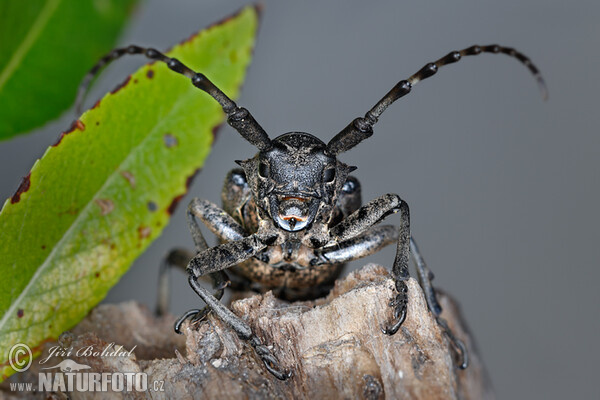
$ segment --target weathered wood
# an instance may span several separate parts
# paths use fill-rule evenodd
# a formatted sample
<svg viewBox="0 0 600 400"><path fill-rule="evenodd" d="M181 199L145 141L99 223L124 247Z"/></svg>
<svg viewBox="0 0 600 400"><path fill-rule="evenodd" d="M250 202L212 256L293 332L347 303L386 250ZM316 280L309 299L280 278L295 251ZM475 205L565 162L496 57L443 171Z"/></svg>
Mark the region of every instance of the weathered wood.
<svg viewBox="0 0 600 400"><path fill-rule="evenodd" d="M265 398L332 399L492 399L493 394L480 358L455 303L446 295L440 294L443 315L457 336L465 342L469 350L470 366L464 372L455 367L449 344L426 305L422 292L416 281L409 280L409 304L407 320L395 336L382 334L381 327L391 318L391 308L387 305L393 297L393 283L384 267L370 265L338 282L328 297L314 302L285 303L273 297L271 293L255 296L234 302L231 307L235 313L244 317L265 344L272 345L272 351L284 367L293 371L293 377L283 383L268 373L249 345L244 342L212 315L196 327L184 324L185 338L172 332L173 316L156 319L145 309L134 303L99 306L62 341L71 342L74 349L90 346L101 349L112 343L123 345L127 350L135 346L134 355L127 357L68 357L79 363L91 366L94 371L134 371L147 373L149 385L154 381L164 381L164 392L128 393L129 398L196 398L261 399ZM106 398L106 393L68 393L72 399ZM51 365L58 363L61 358L53 358ZM38 369L32 368L32 377Z"/></svg>

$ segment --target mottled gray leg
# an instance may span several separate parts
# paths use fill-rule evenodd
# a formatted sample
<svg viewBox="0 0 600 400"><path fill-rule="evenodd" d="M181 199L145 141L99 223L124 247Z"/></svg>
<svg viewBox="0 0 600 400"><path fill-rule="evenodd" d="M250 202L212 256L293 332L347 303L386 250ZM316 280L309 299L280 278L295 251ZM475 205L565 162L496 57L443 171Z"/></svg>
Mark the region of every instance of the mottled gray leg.
<svg viewBox="0 0 600 400"><path fill-rule="evenodd" d="M214 232L221 238L225 240L234 240L244 235L234 236L232 232L243 232L243 229L232 220L216 217L225 213L215 205L207 201L195 198L189 204L187 214L188 226L195 244L196 254L207 249L208 247L195 216L199 218ZM185 249L173 249L161 263L159 274L158 295L156 311L157 316L165 315L169 309L170 287L170 270L174 267L186 271L187 265L195 254ZM229 280L225 272L220 272L209 275L215 289L215 296L220 300L224 293L224 289L228 284ZM177 320L175 324L175 331L180 334L180 327L184 320L190 317L194 317L194 321L199 321L207 314L208 309L200 309L188 310L183 317ZM229 234L218 234L224 232Z"/></svg>
<svg viewBox="0 0 600 400"><path fill-rule="evenodd" d="M321 265L327 263L335 264L348 262L363 258L376 253L386 246L395 242L398 240L398 230L394 227L389 225L371 227L363 234L334 245L315 250L315 257L310 264L315 265ZM411 236L410 243L411 252L418 274L418 278L426 298L429 307L436 317L439 316L442 310L437 300L436 294L431 282L434 276L427 266L420 252L414 239Z"/></svg>
<svg viewBox="0 0 600 400"><path fill-rule="evenodd" d="M312 265L320 265L328 263L337 264L349 262L377 253L386 246L398 241L398 229L391 225L385 225L383 226L374 226L368 229L367 231L360 235L344 241L335 245L328 246L315 250L315 257L311 262Z"/></svg>
<svg viewBox="0 0 600 400"><path fill-rule="evenodd" d="M159 272L159 278L157 302L155 313L158 317L168 314L170 299L170 270L173 268L178 268L185 272L187 265L194 255L186 249L173 249L167 256L161 264ZM217 299L221 299L224 293L224 289L229 285L229 279L227 275L223 270L219 272L208 275L215 290L214 295ZM189 310L175 322L174 329L176 333L181 334L180 328L185 319L193 317L192 322L196 323L200 321L207 315L210 310L205 307L204 309L195 309Z"/></svg>
<svg viewBox="0 0 600 400"><path fill-rule="evenodd" d="M267 247L276 237L268 238L262 237L257 234L253 234L236 241L225 243L208 249L195 256L190 262L187 268L190 274L189 283L194 290L217 316L228 325L243 339L248 341L254 348L256 352L261 358L267 370L279 379L284 380L291 376L291 372L282 371L277 360L268 349L252 331L249 326L215 298L210 292L198 283L198 278L208 273L212 273L223 270L240 263L254 256Z"/></svg>
<svg viewBox="0 0 600 400"><path fill-rule="evenodd" d="M188 224L192 233L195 243L204 243L204 250L208 247L205 242L195 217L199 218L218 238L224 241L232 241L241 240L247 234L241 225L240 225L228 214L222 209L213 203L203 199L193 198L189 204L187 213L188 219Z"/></svg>
<svg viewBox="0 0 600 400"><path fill-rule="evenodd" d="M436 318L437 322L442 328L445 334L448 338L454 350L456 358L456 365L461 369L467 368L468 364L468 355L465 344L453 334L446 321L440 316L442 309L437 300L436 293L431 281L433 280L434 276L427 266L418 248L416 241L411 237L410 242L411 252L413 256L416 266L420 284L423 289L429 308Z"/></svg>
<svg viewBox="0 0 600 400"><path fill-rule="evenodd" d="M408 265L410 252L410 220L408 204L395 194L387 194L371 201L356 211L330 230L330 237L338 243L357 237L389 215L400 212L400 226L398 230L398 236L396 254L392 269L392 273L398 294L390 303L394 310L394 321L390 326L382 328L383 332L390 335L395 334L405 320L407 311L407 290L406 281L409 277Z"/></svg>
<svg viewBox="0 0 600 400"><path fill-rule="evenodd" d="M390 225L381 226L377 225L370 228L363 234L334 245L315 250L315 257L310 264L315 265L319 265L327 263L336 264L350 262L376 253L386 246L398 241L398 230L394 227ZM414 239L411 236L410 243L411 252L417 271L419 281L424 292L429 307L436 317L439 316L442 310L437 300L436 294L431 282L434 276L427 266L420 252Z"/></svg>
<svg viewBox="0 0 600 400"><path fill-rule="evenodd" d="M423 258L413 237L411 237L410 242L411 253L416 266L419 282L424 292L427 303L430 309L436 317L440 315L442 309L437 300L437 296L433 287L432 282L434 275L428 267Z"/></svg>
<svg viewBox="0 0 600 400"><path fill-rule="evenodd" d="M221 239L227 241L238 240L244 238L244 230L235 220L216 205L206 200L195 198L188 204L187 215L188 226L195 244L197 254L207 250L208 246L200 228L197 218L201 220L213 233ZM161 280L159 284L159 310L165 312L168 308L168 268L173 265L180 267L184 261L183 267L185 271L194 255L186 259L183 253L174 254L170 253L173 262L163 264L165 273L161 267ZM222 270L208 274L216 290L213 295L220 301L224 293L224 289L231 283L226 273ZM180 329L183 322L188 318L192 317L192 322L196 323L204 319L210 310L207 306L202 309L193 309L188 311L175 322L175 332L181 333Z"/></svg>
<svg viewBox="0 0 600 400"><path fill-rule="evenodd" d="M398 230L390 225L372 227L362 234L335 245L315 250L315 259L310 263L313 265L345 263L371 255L379 251L384 247L398 240ZM417 271L419 283L423 289L428 306L448 338L455 353L458 367L462 369L466 368L468 364L468 355L464 343L455 337L444 319L440 317L442 309L437 300L436 293L431 281L434 277L424 260L412 235L410 241L410 248Z"/></svg>
<svg viewBox="0 0 600 400"><path fill-rule="evenodd" d="M241 338L248 341L255 350L257 354L262 360L267 370L276 377L281 380L285 380L291 377L291 371L281 371L278 360L274 357L270 351L251 330L250 326L238 317L215 298L211 294L208 290L203 287L197 282L197 278L191 273L189 279L190 285L194 290L205 302L208 307L212 308L219 317L223 321L233 328Z"/></svg>
<svg viewBox="0 0 600 400"><path fill-rule="evenodd" d="M206 226L220 238L224 240L236 240L244 236L243 230L231 217L227 218L223 217L224 212L215 205L207 201L195 198L189 203L187 214L188 226L195 244L196 254L207 249L207 244L196 218L200 219ZM157 315L163 315L167 313L169 308L170 276L170 269L174 267L185 271L190 260L194 257L194 253L183 249L174 249L164 259L159 272L159 283L157 307L156 311ZM220 299L229 280L225 272L209 275L216 290L215 296ZM196 319L204 316L208 310L191 310L184 314L188 317L196 315ZM175 329L177 331L185 318L177 321Z"/></svg>

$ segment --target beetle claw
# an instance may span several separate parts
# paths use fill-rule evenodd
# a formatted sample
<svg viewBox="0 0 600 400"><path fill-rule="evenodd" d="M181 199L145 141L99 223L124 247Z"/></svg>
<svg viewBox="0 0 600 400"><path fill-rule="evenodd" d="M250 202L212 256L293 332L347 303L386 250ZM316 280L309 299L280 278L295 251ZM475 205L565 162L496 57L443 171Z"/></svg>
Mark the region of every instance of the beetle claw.
<svg viewBox="0 0 600 400"><path fill-rule="evenodd" d="M393 315L393 319L396 321L387 327L381 327L383 333L389 335L394 335L398 331L400 327L404 322L406 318L407 314L407 304L408 300L405 288L405 284L402 280L399 290L399 294L395 297L389 302L389 306L394 308Z"/></svg>
<svg viewBox="0 0 600 400"><path fill-rule="evenodd" d="M191 318L190 323L195 325L204 319L210 310L206 307L202 309L193 309L189 310L182 315L179 319L177 319L174 325L174 331L178 334L182 334L181 327L186 319Z"/></svg>
<svg viewBox="0 0 600 400"><path fill-rule="evenodd" d="M267 347L261 343L258 337L254 336L254 337L250 339L250 343L254 348L257 354L261 359L267 370L273 375L277 378L281 380L285 380L289 379L292 375L292 370L286 371L281 369L278 361L275 357Z"/></svg>

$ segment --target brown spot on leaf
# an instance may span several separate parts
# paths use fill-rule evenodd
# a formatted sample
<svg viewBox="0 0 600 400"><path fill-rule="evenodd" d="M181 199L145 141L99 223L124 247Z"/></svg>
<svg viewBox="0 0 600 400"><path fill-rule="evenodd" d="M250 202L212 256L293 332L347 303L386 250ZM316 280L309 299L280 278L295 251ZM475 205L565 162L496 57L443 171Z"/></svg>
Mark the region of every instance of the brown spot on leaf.
<svg viewBox="0 0 600 400"><path fill-rule="evenodd" d="M139 239L144 239L150 236L151 232L151 228L143 225L142 225L138 227L138 235Z"/></svg>
<svg viewBox="0 0 600 400"><path fill-rule="evenodd" d="M193 182L193 181L199 172L201 170L198 168L186 179L186 190L188 190L191 185Z"/></svg>
<svg viewBox="0 0 600 400"><path fill-rule="evenodd" d="M42 250L45 250L46 248L45 244L44 246L43 244L41 247Z"/></svg>
<svg viewBox="0 0 600 400"><path fill-rule="evenodd" d="M168 208L167 209L167 213L172 216L177 206L185 194L185 193L184 193L175 197L171 202ZM186 180L186 193L191 185L195 177L201 169L196 169Z"/></svg>
<svg viewBox="0 0 600 400"><path fill-rule="evenodd" d="M239 11L233 14L215 22L207 27L204 31L207 31L215 27L217 27L228 22L229 21L236 18L242 12L242 8ZM254 7L260 20L262 12L263 7L261 4L255 4ZM184 44L193 40L198 34L198 31L186 39L185 39L178 44Z"/></svg>
<svg viewBox="0 0 600 400"><path fill-rule="evenodd" d="M59 137L55 143L50 146L53 147L57 147L61 142L64 136L71 132L62 132Z"/></svg>
<svg viewBox="0 0 600 400"><path fill-rule="evenodd" d="M120 171L121 175L126 179L133 189L134 188L136 187L136 183L135 176L131 173L127 171Z"/></svg>
<svg viewBox="0 0 600 400"><path fill-rule="evenodd" d="M168 133L163 136L163 137L165 145L168 148L174 147L178 145L178 141L177 137L170 133Z"/></svg>
<svg viewBox="0 0 600 400"><path fill-rule="evenodd" d="M120 90L126 86L129 82L131 78L131 75L129 75L122 83L115 87L116 88L111 91L111 94L115 94Z"/></svg>
<svg viewBox="0 0 600 400"><path fill-rule="evenodd" d="M114 210L114 202L109 199L96 199L95 202L100 208L101 212L101 215L105 216Z"/></svg>
<svg viewBox="0 0 600 400"><path fill-rule="evenodd" d="M185 195L183 194L176 196L172 201L167 209L167 213L170 215L173 215L174 211L175 211L177 206L183 197Z"/></svg>
<svg viewBox="0 0 600 400"><path fill-rule="evenodd" d="M137 84L138 83L138 79L134 79L133 83L134 81L134 84Z"/></svg>
<svg viewBox="0 0 600 400"><path fill-rule="evenodd" d="M98 272L96 272L95 275L96 278L99 278L100 277L100 273Z"/></svg>
<svg viewBox="0 0 600 400"><path fill-rule="evenodd" d="M112 250L116 249L116 245L115 243L111 243L110 245L110 249Z"/></svg>
<svg viewBox="0 0 600 400"><path fill-rule="evenodd" d="M97 120L95 124L97 125L95 126L97 126L101 125L100 124L99 120L98 122Z"/></svg>
<svg viewBox="0 0 600 400"><path fill-rule="evenodd" d="M24 315L24 310L22 309L18 309L17 313L17 317L20 318L22 318Z"/></svg>
<svg viewBox="0 0 600 400"><path fill-rule="evenodd" d="M77 129L81 131L85 130L85 125L79 120L74 120L67 131L62 132L57 140L52 146L53 147L57 147L65 136L73 132Z"/></svg>
<svg viewBox="0 0 600 400"><path fill-rule="evenodd" d="M193 40L197 35L198 37L199 32L195 32L187 38L182 40L177 44L182 45L189 42L193 41ZM170 48L169 51L171 50Z"/></svg>
<svg viewBox="0 0 600 400"><path fill-rule="evenodd" d="M30 187L30 177L31 173L30 172L27 176L23 177L21 182L17 190L13 196L11 198L11 202L12 204L16 203L20 201L21 194L22 194L28 191Z"/></svg>
<svg viewBox="0 0 600 400"><path fill-rule="evenodd" d="M146 75L148 79L152 79L154 75L154 71L152 69L148 69L148 72L147 70Z"/></svg>

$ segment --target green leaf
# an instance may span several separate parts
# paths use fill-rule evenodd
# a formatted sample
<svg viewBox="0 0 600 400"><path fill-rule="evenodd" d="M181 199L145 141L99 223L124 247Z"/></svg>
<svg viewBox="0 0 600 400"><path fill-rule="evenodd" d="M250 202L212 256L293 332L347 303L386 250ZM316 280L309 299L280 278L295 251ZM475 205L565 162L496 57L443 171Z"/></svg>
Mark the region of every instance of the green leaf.
<svg viewBox="0 0 600 400"><path fill-rule="evenodd" d="M5 203L0 215L0 353L4 378L13 372L7 361L9 348L16 343L24 343L37 350L45 340L54 338L77 323L95 305L101 300L131 264L160 233L167 223L175 206L186 191L190 181L207 156L213 141L213 130L223 122L224 115L218 103L191 84L190 80L171 71L163 63L154 63L143 67L81 117L35 164L15 195ZM178 58L192 68L203 72L230 97L236 98L250 60L258 22L257 9L246 8L235 16L205 30L176 46L168 54Z"/></svg>
<svg viewBox="0 0 600 400"><path fill-rule="evenodd" d="M30 130L56 117L73 103L78 85L85 74L101 56L110 51L126 19L137 0L86 0L82 1L58 0L1 0L0 5L0 108L2 115L0 122L0 141Z"/></svg>

